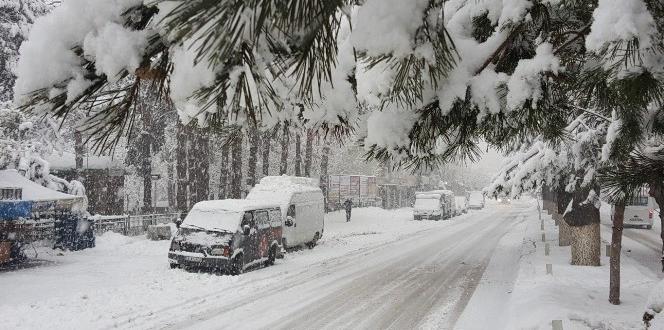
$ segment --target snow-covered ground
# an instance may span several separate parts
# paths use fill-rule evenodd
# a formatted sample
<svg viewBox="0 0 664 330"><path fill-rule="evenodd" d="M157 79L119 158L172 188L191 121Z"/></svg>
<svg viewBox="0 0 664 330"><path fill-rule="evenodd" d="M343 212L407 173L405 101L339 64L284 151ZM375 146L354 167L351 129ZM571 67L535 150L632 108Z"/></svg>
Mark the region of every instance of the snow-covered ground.
<svg viewBox="0 0 664 330"><path fill-rule="evenodd" d="M638 329L648 294L660 275L658 261L651 267L647 256L658 255L649 240L659 231L627 230L624 241L622 306L608 304L608 258L603 257L601 267L575 267L569 265L569 247L557 247L557 230L549 216L544 214L546 239L551 248L551 256L545 256L535 201L526 200L507 205L489 204L487 208L445 221L413 221L411 209L385 210L375 208L355 209L353 221L346 223L342 212L327 215L325 235L316 248L290 252L274 266L256 269L237 277L169 269L166 258L169 241L152 242L142 237L129 237L108 233L98 238L98 248L83 251L61 253L44 248L39 249L43 264L38 267L0 273L2 328L36 329L48 324L50 328L193 328L200 329L233 328L355 328L486 329L489 323L492 329L551 329L551 320L562 320L565 329ZM546 275L546 263L553 264L553 275ZM646 243L630 238L648 236ZM604 228L601 235L606 239L609 229Z"/></svg>
<svg viewBox="0 0 664 330"><path fill-rule="evenodd" d="M540 223L536 217L529 219L522 247L522 256L514 289L510 296L507 329L551 329L552 320L561 320L565 329L643 329L641 319L648 296L653 287L661 276L658 250L651 247L653 236L657 238L659 226L653 230L633 229L626 229L623 241L621 280L621 305L617 306L611 305L608 301L609 269L609 259L605 254L605 242L602 246L601 267L582 267L570 265L570 247L558 247L558 230L550 216L543 212L545 238L546 242L542 242ZM602 239L606 242L610 241L611 233L609 213L602 206ZM546 263L552 264L552 275L546 274ZM550 255L545 257L545 243L550 245Z"/></svg>
<svg viewBox="0 0 664 330"><path fill-rule="evenodd" d="M0 312L3 328L41 328L47 324L52 328L183 328L267 327L288 328L374 326L398 328L418 325L423 328L449 328L461 313L501 237L524 219L523 209L487 209L470 213L447 221L412 221L411 209L388 211L376 208L354 209L353 221L346 223L342 212L327 215L325 235L316 249L291 252L273 267L260 268L236 277L169 269L166 258L169 241L153 242L141 237L125 237L111 233L98 237L97 248L83 251L60 253L43 248L39 256L47 262L40 267L0 273Z"/></svg>

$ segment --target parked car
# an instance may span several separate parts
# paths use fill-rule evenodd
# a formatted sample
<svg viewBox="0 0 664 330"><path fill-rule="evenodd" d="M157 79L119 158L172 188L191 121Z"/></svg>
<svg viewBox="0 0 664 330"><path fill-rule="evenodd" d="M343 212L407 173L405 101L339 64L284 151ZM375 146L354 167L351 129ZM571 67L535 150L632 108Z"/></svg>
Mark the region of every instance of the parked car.
<svg viewBox="0 0 664 330"><path fill-rule="evenodd" d="M646 189L641 189L634 198L626 203L624 217L624 227L639 227L648 229L652 228L655 215L658 208L654 198L650 197ZM612 207L611 213L613 216L613 205Z"/></svg>
<svg viewBox="0 0 664 330"><path fill-rule="evenodd" d="M284 248L288 248L305 245L312 249L322 237L324 230L324 199L323 194L316 181L308 178L283 176L269 176L263 178L250 192L245 199L274 203L280 206L282 211L282 217L283 233L282 244Z"/></svg>
<svg viewBox="0 0 664 330"><path fill-rule="evenodd" d="M179 226L177 235L172 239L168 257L171 268L202 268L212 270L224 271L236 275L242 273L247 267L262 263L272 265L281 252L282 230L281 210L279 205L266 203L253 200L230 200L222 200L204 201L196 203Z"/></svg>
<svg viewBox="0 0 664 330"><path fill-rule="evenodd" d="M482 191L472 191L470 193L469 191L468 202L468 208L471 209L481 209L484 207L485 203L485 197Z"/></svg>
<svg viewBox="0 0 664 330"><path fill-rule="evenodd" d="M458 215L459 214L463 214L467 213L467 197L465 196L455 196L456 207Z"/></svg>
<svg viewBox="0 0 664 330"><path fill-rule="evenodd" d="M445 213L444 209L445 205L442 200L442 196L440 193L424 192L417 192L415 195L415 202L413 208L414 221L415 220L429 219L434 220L441 220Z"/></svg>
<svg viewBox="0 0 664 330"><path fill-rule="evenodd" d="M457 214L456 206L455 197L454 193L450 190L434 190L430 193L437 193L441 195L442 199L442 203L444 204L443 211L443 219L447 219L452 217Z"/></svg>

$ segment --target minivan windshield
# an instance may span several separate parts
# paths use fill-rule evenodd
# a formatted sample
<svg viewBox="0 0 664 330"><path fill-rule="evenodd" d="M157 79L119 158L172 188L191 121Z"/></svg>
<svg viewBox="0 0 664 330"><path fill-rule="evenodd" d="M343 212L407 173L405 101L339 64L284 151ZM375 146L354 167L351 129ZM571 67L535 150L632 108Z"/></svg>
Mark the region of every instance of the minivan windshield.
<svg viewBox="0 0 664 330"><path fill-rule="evenodd" d="M425 210L435 210L439 208L439 200L432 198L419 198L415 200L414 208L416 209Z"/></svg>
<svg viewBox="0 0 664 330"><path fill-rule="evenodd" d="M239 226L242 214L241 212L215 209L201 209L193 208L187 215L182 224L183 227L203 230L235 232Z"/></svg>

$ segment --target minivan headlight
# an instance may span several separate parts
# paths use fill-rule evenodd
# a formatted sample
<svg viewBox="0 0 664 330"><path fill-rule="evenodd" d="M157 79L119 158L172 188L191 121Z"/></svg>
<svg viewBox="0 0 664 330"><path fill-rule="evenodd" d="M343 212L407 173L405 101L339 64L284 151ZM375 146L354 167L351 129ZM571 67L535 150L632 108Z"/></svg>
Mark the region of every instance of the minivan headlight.
<svg viewBox="0 0 664 330"><path fill-rule="evenodd" d="M216 248L212 248L210 252L210 255L217 256L228 256L230 251L229 252L229 247L214 247Z"/></svg>

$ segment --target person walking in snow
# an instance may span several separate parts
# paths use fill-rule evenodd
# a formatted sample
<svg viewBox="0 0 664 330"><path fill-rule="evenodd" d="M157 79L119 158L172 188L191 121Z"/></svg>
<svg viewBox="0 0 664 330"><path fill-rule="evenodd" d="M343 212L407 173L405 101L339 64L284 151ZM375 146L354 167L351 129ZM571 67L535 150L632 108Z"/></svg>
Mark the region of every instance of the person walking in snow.
<svg viewBox="0 0 664 330"><path fill-rule="evenodd" d="M352 200L348 199L344 202L344 206L346 213L347 222L349 222L351 218L351 213L353 204Z"/></svg>

